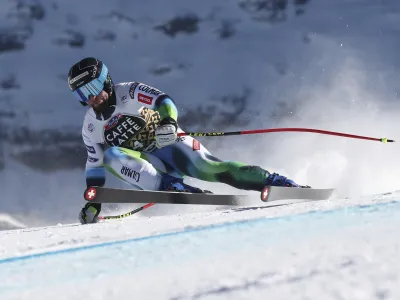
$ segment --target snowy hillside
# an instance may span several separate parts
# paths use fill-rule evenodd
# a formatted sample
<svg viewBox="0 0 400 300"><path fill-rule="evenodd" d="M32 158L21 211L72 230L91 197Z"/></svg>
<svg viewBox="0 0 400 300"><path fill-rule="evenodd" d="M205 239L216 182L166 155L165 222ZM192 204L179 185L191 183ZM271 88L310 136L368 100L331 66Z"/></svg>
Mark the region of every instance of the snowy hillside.
<svg viewBox="0 0 400 300"><path fill-rule="evenodd" d="M0 300L148 299L253 299L313 299L390 300L399 299L399 260L400 170L398 121L400 110L400 81L398 51L400 44L400 2L395 0L264 0L150 1L2 0L0 13ZM254 202L248 207L217 207L174 205L156 205L128 218L89 225L77 224L77 214L83 203L83 167L86 156L81 143L80 130L84 109L70 95L66 82L66 74L71 64L85 56L97 56L107 64L116 82L137 80L156 86L170 94L179 105L180 123L186 130L236 130L275 127L307 127L395 139L397 143L389 144L304 133L277 133L250 136L202 138L202 142L220 158L256 164L316 187L337 187L336 193L330 200L278 206L292 201L262 203L254 191ZM195 181L191 182L216 192L248 193L225 186ZM131 205L109 205L102 214L131 210ZM108 185L123 186L116 179L109 178Z"/></svg>
<svg viewBox="0 0 400 300"><path fill-rule="evenodd" d="M398 139L397 127L400 77L398 61L400 8L399 1L354 0L284 1L273 0L151 1L45 1L3 0L0 12L0 137L0 179L1 185L0 212L9 214L28 225L44 225L75 221L77 212L82 204L84 154L80 137L81 121L85 110L70 95L66 82L66 74L71 64L85 56L96 56L106 62L116 82L138 80L156 86L172 95L179 105L182 125L187 129L234 130L281 126L312 127L364 135ZM325 187L336 186L342 197L390 191L399 189L400 161L396 144L392 145L307 134L285 134L259 136L201 140L219 157L257 164L315 186ZM228 187L204 184L218 191L235 192ZM168 213L168 208L155 209L154 214Z"/></svg>

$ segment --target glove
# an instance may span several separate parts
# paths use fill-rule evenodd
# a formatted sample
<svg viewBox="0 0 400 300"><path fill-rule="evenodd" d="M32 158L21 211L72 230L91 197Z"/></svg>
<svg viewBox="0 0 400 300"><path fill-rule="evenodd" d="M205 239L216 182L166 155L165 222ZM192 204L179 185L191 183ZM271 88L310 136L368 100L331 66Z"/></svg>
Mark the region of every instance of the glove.
<svg viewBox="0 0 400 300"><path fill-rule="evenodd" d="M99 203L92 203L88 202L82 209L79 214L79 219L82 225L83 224L92 223L96 223L100 220L98 216L101 210L101 204Z"/></svg>
<svg viewBox="0 0 400 300"><path fill-rule="evenodd" d="M155 132L156 144L157 148L161 148L172 144L176 141L177 137L177 130L178 126L176 121L172 118L171 117L167 117L163 119L162 119L159 125L156 129Z"/></svg>

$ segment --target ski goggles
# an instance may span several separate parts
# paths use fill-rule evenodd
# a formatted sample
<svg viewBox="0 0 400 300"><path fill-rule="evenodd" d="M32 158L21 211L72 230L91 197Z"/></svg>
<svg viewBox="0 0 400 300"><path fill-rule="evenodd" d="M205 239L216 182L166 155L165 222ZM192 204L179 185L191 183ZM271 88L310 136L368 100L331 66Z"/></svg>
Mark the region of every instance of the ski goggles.
<svg viewBox="0 0 400 300"><path fill-rule="evenodd" d="M82 102L86 103L89 99L90 95L96 96L99 95L104 88L104 83L107 79L108 71L107 67L103 64L101 73L100 73L99 77L83 85L72 92L76 99L77 99Z"/></svg>

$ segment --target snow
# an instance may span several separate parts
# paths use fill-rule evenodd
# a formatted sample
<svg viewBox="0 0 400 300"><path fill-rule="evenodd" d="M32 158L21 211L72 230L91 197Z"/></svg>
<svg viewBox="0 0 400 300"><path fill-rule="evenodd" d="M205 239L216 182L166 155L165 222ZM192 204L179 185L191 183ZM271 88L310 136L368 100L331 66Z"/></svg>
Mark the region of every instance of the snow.
<svg viewBox="0 0 400 300"><path fill-rule="evenodd" d="M305 299L309 298L330 299L396 299L399 295L398 289L399 273L397 229L400 209L399 192L352 199L338 199L309 203L298 203L289 206L253 209L227 209L206 213L193 213L164 217L134 218L83 226L74 224L0 232L1 247L0 256L0 299L53 299L54 295L59 299L79 299L84 295L90 299L132 299L260 299L267 296L273 299Z"/></svg>
<svg viewBox="0 0 400 300"><path fill-rule="evenodd" d="M0 211L9 214L30 226L52 225L56 222L74 222L78 211L82 205L83 171L76 163L69 168L57 155L59 148L70 147L66 154L75 152L82 142L51 140L43 130L55 130L73 135L78 141L84 110L69 93L66 83L66 72L73 62L87 55L97 56L106 62L116 82L138 80L155 86L171 94L178 104L181 117L189 110L213 112L207 106L214 105L216 112L206 125L199 121L183 128L192 131L205 128L211 131L253 129L275 127L309 127L377 137L397 138L396 122L399 109L398 99L399 65L397 55L398 41L394 37L398 31L399 5L398 1L311 1L304 5L304 13L296 16L294 4L289 2L284 22L268 22L258 20L269 12L244 11L240 5L243 1L210 1L195 3L177 0L170 4L155 0L139 4L122 0L93 5L82 5L82 1L35 1L43 6L46 16L41 20L30 20L33 31L23 51L7 52L0 57L0 80L14 74L21 88L2 91L4 110L14 112L17 117L0 119L9 134L24 126L37 133L37 140L15 143L7 141L0 147L0 157L4 155L5 167L0 173L0 182L4 183L0 200ZM282 133L251 136L200 139L217 157L259 165L313 186L338 187L342 197L383 192L396 188L400 164L395 146L319 135ZM171 37L156 29L174 17L195 16L199 18L196 33L180 32ZM34 169L15 159L21 152L43 151L43 159L29 158L34 162L47 167L42 170ZM223 105L221 97L245 98L245 105L240 116L231 115L224 121L223 112L233 112L236 105ZM69 47L61 41L72 30L85 35L84 48ZM219 33L222 25L228 23L234 28L234 36L221 40ZM229 187L205 184L218 192L237 192ZM97 38L103 32L114 33L116 38L111 41ZM168 67L172 70L162 76L153 71ZM107 180L113 186L119 185L115 181ZM17 15L9 7L11 17Z"/></svg>
<svg viewBox="0 0 400 300"><path fill-rule="evenodd" d="M0 172L0 299L187 299L399 299L399 254L400 162L397 143L388 144L312 134L289 133L200 139L217 157L259 165L286 175L298 182L322 188L337 187L337 192L331 200L265 208L263 203L252 203L250 208L218 208L206 206L157 205L129 218L84 226L76 224L78 212L83 204L84 173L82 169L63 167L58 160L47 152L39 158L45 166L59 166L50 171L37 170L15 159L18 153L42 148L56 150L70 143L75 148L74 141L50 141L43 138L46 129L79 135L84 110L68 92L65 77L70 64L85 56L98 56L106 62L116 82L138 80L155 86L171 94L177 102L182 116L189 111L209 111L208 105L215 105L216 114L205 123L193 123L185 130L241 130L275 127L307 127L398 140L400 63L398 58L400 2L393 0L330 0L308 1L303 8L305 13L296 15L293 1L288 4L285 22L263 22L268 12L245 11L239 7L241 3L256 3L251 0L190 2L181 0L136 2L128 0L87 2L73 0L37 1L46 11L42 21L15 12L18 3L10 0L2 6L2 32L23 32L28 35L24 50L0 53L0 81L14 75L20 89L0 89L1 113L13 112L17 117L0 117L1 137L25 126L38 133L38 139L17 144L8 140L0 144L0 166L3 159L6 166ZM175 16L198 16L197 32L167 36L159 29ZM223 96L245 98L243 113L222 123L224 110L234 111L235 105L223 105ZM191 184L220 193L249 193L225 186L192 180ZM69 47L66 43L72 32L84 34L84 48ZM104 209L103 214L113 214L133 209L129 205ZM230 27L234 33L233 37L220 39L222 26ZM109 177L109 186L125 186Z"/></svg>
<svg viewBox="0 0 400 300"><path fill-rule="evenodd" d="M18 229L27 227L26 225L14 218L9 215L5 214L0 214L0 230L13 229Z"/></svg>

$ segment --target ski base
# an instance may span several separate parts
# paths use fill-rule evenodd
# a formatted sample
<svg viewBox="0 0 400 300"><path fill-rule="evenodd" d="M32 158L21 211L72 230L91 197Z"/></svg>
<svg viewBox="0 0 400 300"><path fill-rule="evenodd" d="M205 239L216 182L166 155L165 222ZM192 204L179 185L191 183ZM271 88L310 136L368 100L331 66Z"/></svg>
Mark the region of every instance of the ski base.
<svg viewBox="0 0 400 300"><path fill-rule="evenodd" d="M84 196L84 200L96 203L146 203L169 204L207 205L245 206L254 203L254 197L249 195L241 195L190 193L176 192L154 191L126 189L120 189L100 187L90 187L85 190ZM334 189L291 188L286 187L267 186L261 194L261 201L268 202L279 200L301 199L306 200L326 200L330 198Z"/></svg>

